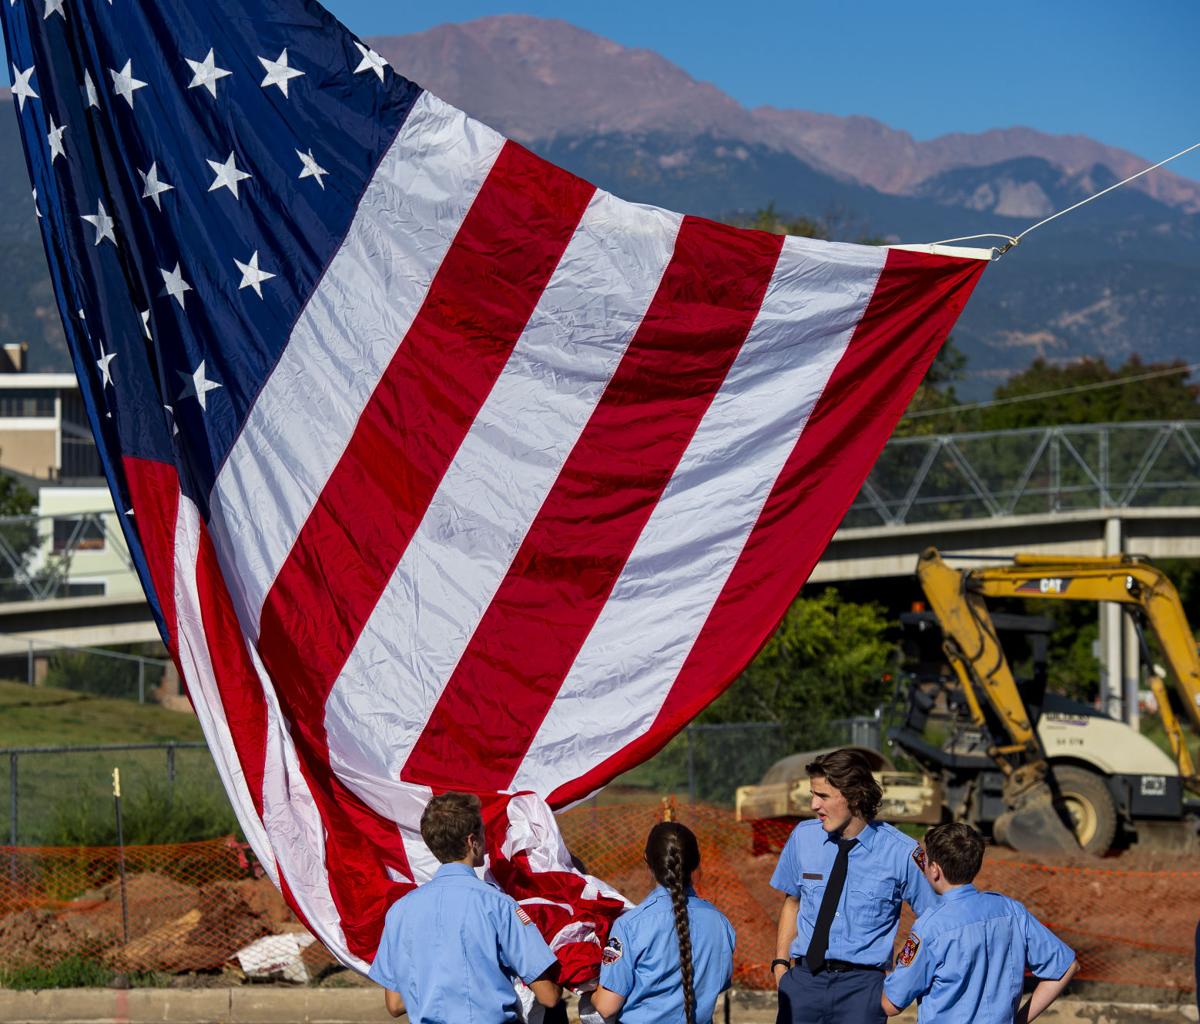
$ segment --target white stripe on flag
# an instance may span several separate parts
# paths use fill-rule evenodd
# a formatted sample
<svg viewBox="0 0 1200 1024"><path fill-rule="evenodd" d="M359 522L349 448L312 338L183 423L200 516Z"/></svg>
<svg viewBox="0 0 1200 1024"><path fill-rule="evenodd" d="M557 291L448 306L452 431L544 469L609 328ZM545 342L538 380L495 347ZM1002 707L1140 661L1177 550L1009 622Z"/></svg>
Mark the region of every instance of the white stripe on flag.
<svg viewBox="0 0 1200 1024"><path fill-rule="evenodd" d="M325 707L331 765L369 803L373 798L359 780L372 772L396 778L539 510L636 331L670 259L681 218L667 211L632 205L600 191L592 199L499 379L479 412L340 675ZM387 722L386 728L362 730L362 721Z"/></svg>
<svg viewBox="0 0 1200 1024"><path fill-rule="evenodd" d="M264 685L268 729L263 789L263 820L259 818L240 765L222 701L204 627L197 577L201 525L198 509L190 499L180 495L175 542L175 590L178 648L181 668L219 774L254 853L277 887L281 871L303 913L325 943L344 958L350 956L329 888L324 861L324 830L316 804L300 771L293 744L269 683ZM255 652L250 652L261 681L266 681L265 671ZM367 965L351 957L352 965L365 970Z"/></svg>
<svg viewBox="0 0 1200 1024"><path fill-rule="evenodd" d="M260 611L275 578L354 431L365 406L417 314L437 270L505 141L493 131L425 92L420 96L363 196L347 237L315 290L217 478L212 494L210 526L242 626L257 640Z"/></svg>
<svg viewBox="0 0 1200 1024"><path fill-rule="evenodd" d="M545 794L585 773L644 733L650 727L754 526L775 481L864 312L882 269L887 252L856 246L836 246L790 237L786 242L753 328L636 544L606 604L571 669L511 785ZM601 727L581 731L580 722Z"/></svg>
<svg viewBox="0 0 1200 1024"><path fill-rule="evenodd" d="M181 494L178 501L174 545L174 599L177 621L176 632L179 661L191 701L209 746L215 765L251 847L276 884L275 856L266 830L260 820L241 765L220 694L206 636L197 584L197 565L200 541L200 522L198 510L191 500Z"/></svg>

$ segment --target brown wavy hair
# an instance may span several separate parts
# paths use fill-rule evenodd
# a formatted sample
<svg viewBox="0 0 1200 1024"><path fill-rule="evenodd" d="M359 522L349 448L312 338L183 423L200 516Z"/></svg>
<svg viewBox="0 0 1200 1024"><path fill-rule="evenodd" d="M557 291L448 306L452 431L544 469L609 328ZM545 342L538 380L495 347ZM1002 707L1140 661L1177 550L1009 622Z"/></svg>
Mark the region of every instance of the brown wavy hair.
<svg viewBox="0 0 1200 1024"><path fill-rule="evenodd" d="M462 859L466 855L468 836L481 834L483 829L480 800L476 795L457 792L449 792L435 797L428 803L421 817L420 828L423 841L440 863L448 863Z"/></svg>
<svg viewBox="0 0 1200 1024"><path fill-rule="evenodd" d="M820 756L805 766L809 778L824 778L845 797L852 813L870 821L876 816L882 801L882 790L873 777L870 765L865 756L857 750L841 749Z"/></svg>
<svg viewBox="0 0 1200 1024"><path fill-rule="evenodd" d="M925 834L925 848L928 861L939 865L947 882L955 885L960 885L972 882L981 869L985 849L983 837L968 824L961 822L952 822L933 826Z"/></svg>
<svg viewBox="0 0 1200 1024"><path fill-rule="evenodd" d="M652 828L646 843L645 858L656 881L666 889L672 901L680 958L686 1024L696 1024L695 1017L694 969L687 905L687 890L690 886L692 875L701 862L696 836L685 826L677 822L661 822Z"/></svg>

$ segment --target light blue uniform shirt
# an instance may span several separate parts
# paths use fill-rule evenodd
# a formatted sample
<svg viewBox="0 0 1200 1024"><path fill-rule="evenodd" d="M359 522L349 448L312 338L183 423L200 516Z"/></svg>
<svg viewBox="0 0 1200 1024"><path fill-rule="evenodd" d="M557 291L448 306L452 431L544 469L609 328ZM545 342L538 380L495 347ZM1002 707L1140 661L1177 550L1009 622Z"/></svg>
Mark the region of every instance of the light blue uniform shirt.
<svg viewBox="0 0 1200 1024"><path fill-rule="evenodd" d="M935 908L918 919L892 973L885 980L884 993L899 1009L920 998L918 1019L921 1024L936 1021L940 1024L1010 1024L1019 1006L1027 964L1037 978L1059 979L1075 959L1075 953L1032 916L1020 902L996 893L981 892L969 884L946 893Z"/></svg>
<svg viewBox="0 0 1200 1024"><path fill-rule="evenodd" d="M369 972L370 979L402 995L412 1024L497 1024L521 1021L520 1002L512 981L518 977L530 984L555 963L555 957L535 926L526 919L513 898L478 878L472 869L457 863L443 864L430 881L402 897L388 910L379 949Z"/></svg>
<svg viewBox="0 0 1200 1024"><path fill-rule="evenodd" d="M603 955L599 981L605 988L626 998L619 1015L621 1024L673 1024L684 1021L682 979L674 912L669 892L658 885L641 904L621 916L614 924ZM715 907L688 890L688 920L692 948L693 978L697 1022L711 1021L719 994L731 985L735 932L728 919Z"/></svg>
<svg viewBox="0 0 1200 1024"><path fill-rule="evenodd" d="M865 827L848 855L847 877L830 930L826 958L868 966L885 966L891 963L901 904L905 899L919 916L936 904L937 898L922 871L923 856L918 843L888 824L871 821ZM789 837L770 882L772 887L800 900L797 918L797 935L790 948L792 958L806 955L831 870L838 851L837 837L825 832L818 818L800 822Z"/></svg>

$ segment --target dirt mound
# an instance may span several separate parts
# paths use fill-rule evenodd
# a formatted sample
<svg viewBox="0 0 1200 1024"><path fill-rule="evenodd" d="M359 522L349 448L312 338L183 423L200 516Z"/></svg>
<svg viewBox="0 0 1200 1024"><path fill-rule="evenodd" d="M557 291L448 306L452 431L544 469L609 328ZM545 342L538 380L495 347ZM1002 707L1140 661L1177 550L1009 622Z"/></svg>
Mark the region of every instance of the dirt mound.
<svg viewBox="0 0 1200 1024"><path fill-rule="evenodd" d="M64 910L30 909L0 917L0 957L10 963L46 962L72 954L103 959L119 970L177 972L219 970L238 949L265 935L303 929L268 879L251 879L215 882L192 887L163 874L147 873L129 876L125 885L129 940L126 944L120 882L111 883L75 902Z"/></svg>

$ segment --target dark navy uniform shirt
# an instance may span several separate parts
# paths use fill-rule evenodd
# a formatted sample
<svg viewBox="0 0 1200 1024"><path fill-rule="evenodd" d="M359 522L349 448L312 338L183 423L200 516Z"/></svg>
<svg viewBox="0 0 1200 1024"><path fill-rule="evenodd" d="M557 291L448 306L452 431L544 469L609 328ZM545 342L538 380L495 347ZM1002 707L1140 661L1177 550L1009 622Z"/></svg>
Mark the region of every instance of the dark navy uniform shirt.
<svg viewBox="0 0 1200 1024"><path fill-rule="evenodd" d="M938 899L923 874L923 854L918 843L888 824L871 821L864 827L848 857L847 877L830 930L826 959L880 967L891 963L901 904L906 899L919 916L931 908ZM797 917L797 935L790 949L792 957L804 956L810 943L827 882L837 854L837 837L826 832L817 818L800 822L789 837L771 880L772 887L801 901Z"/></svg>
<svg viewBox="0 0 1200 1024"><path fill-rule="evenodd" d="M622 1024L673 1024L684 1021L682 979L673 905L668 890L658 885L642 903L616 920L603 954L599 984L626 999L618 1016ZM696 1022L711 1021L718 995L731 985L735 934L731 924L718 909L689 890L688 917L692 951Z"/></svg>
<svg viewBox="0 0 1200 1024"><path fill-rule="evenodd" d="M919 1024L1010 1024L1019 1006L1027 965L1038 978L1060 979L1075 959L1075 953L1033 917L1020 902L996 893L981 892L970 883L947 892L932 910L918 918L893 970L885 981L884 992L899 1009L920 998Z"/></svg>
<svg viewBox="0 0 1200 1024"><path fill-rule="evenodd" d="M368 977L403 997L412 1024L504 1024L521 1021L520 1000L514 988L515 977L530 984L555 963L555 957L538 930L510 896L478 878L473 870L460 863L443 864L431 880L398 900L388 911L380 945Z"/></svg>

